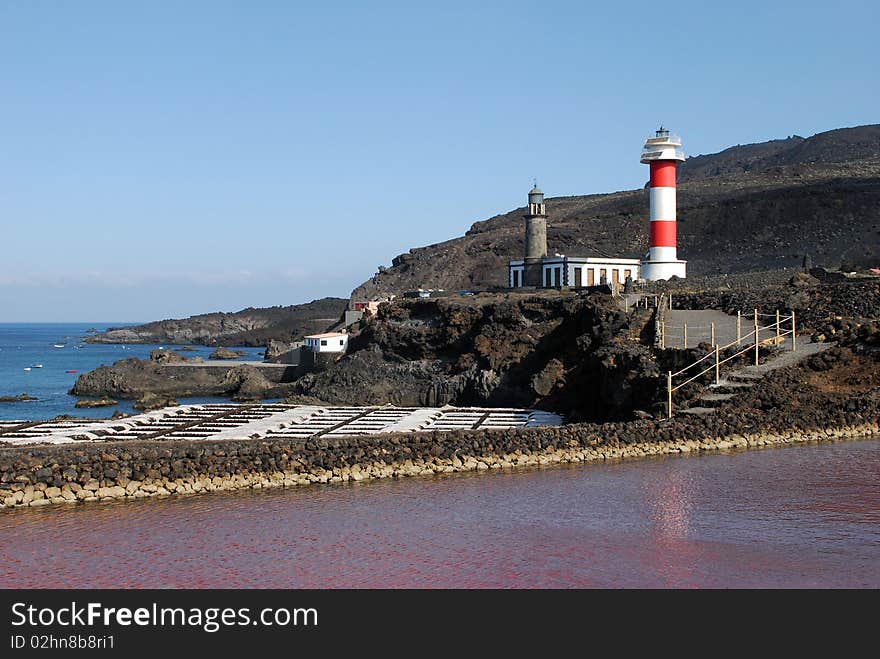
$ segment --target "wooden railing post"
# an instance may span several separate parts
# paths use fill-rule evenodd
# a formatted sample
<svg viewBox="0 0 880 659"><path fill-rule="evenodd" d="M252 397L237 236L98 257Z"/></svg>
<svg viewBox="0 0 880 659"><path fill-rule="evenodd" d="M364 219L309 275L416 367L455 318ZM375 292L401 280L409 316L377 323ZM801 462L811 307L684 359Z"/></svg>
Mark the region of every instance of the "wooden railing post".
<svg viewBox="0 0 880 659"><path fill-rule="evenodd" d="M665 318L661 324L661 348L664 349L666 348L666 323Z"/></svg>
<svg viewBox="0 0 880 659"><path fill-rule="evenodd" d="M759 334L758 313L756 308L754 311L754 348L755 366L759 366Z"/></svg>
<svg viewBox="0 0 880 659"><path fill-rule="evenodd" d="M715 324L713 321L710 326L711 328L711 345L716 345L716 341Z"/></svg>
<svg viewBox="0 0 880 659"><path fill-rule="evenodd" d="M672 400L672 375L671 371L668 371L667 378L667 408L668 418L671 419L673 415Z"/></svg>
<svg viewBox="0 0 880 659"><path fill-rule="evenodd" d="M776 321L775 325L776 329L776 338L775 343L777 347L781 344L780 313L777 308L776 313Z"/></svg>
<svg viewBox="0 0 880 659"><path fill-rule="evenodd" d="M718 385L720 384L720 357L719 346L715 343L715 384Z"/></svg>
<svg viewBox="0 0 880 659"><path fill-rule="evenodd" d="M737 322L736 327L737 335L736 339L737 343L737 346L741 345L741 334L742 330L741 317L741 312L739 309L737 312Z"/></svg>
<svg viewBox="0 0 880 659"><path fill-rule="evenodd" d="M687 349L688 339L687 329L687 325L686 322L683 326L683 339L684 349Z"/></svg>
<svg viewBox="0 0 880 659"><path fill-rule="evenodd" d="M796 331L795 312L796 311L792 310L791 320L792 328L792 350L796 352Z"/></svg>

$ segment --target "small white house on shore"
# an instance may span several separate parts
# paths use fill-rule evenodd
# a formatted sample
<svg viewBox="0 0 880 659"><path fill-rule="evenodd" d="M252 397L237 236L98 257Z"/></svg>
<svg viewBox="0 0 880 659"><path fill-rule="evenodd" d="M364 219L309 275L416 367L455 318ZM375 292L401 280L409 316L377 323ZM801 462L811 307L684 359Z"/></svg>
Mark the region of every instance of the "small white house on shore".
<svg viewBox="0 0 880 659"><path fill-rule="evenodd" d="M307 348L317 353L340 353L346 351L348 342L348 334L340 332L331 332L319 334L304 336L304 343Z"/></svg>

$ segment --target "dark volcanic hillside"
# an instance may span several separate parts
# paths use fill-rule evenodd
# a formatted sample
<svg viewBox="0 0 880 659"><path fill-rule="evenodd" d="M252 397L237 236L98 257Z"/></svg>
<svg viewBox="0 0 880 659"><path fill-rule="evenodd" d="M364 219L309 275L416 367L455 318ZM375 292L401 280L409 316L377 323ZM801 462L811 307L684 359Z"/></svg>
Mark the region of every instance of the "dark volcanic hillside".
<svg viewBox="0 0 880 659"><path fill-rule="evenodd" d="M347 306L347 301L339 298L322 298L305 304L282 307L249 308L233 313L213 313L194 316L189 318L157 321L138 326L112 329L88 338L87 343L123 343L214 344L256 346L268 345L269 340L294 341L307 334L323 331L338 321Z"/></svg>
<svg viewBox="0 0 880 659"><path fill-rule="evenodd" d="M734 146L715 154L701 155L688 158L678 171L678 181L682 183L729 174L769 172L775 168L786 166L846 163L880 158L880 124L853 128L838 129L817 134L808 139L796 135L783 140L773 140L764 143Z"/></svg>
<svg viewBox="0 0 880 659"><path fill-rule="evenodd" d="M880 265L880 124L824 132L809 138L796 137L759 144L732 147L717 154L689 158L679 170L679 254L689 261L689 273L700 274L774 269L799 265L804 254L810 254L815 265L860 267ZM464 236L434 245L414 249L393 259L392 266L354 290L353 298L361 299L424 287L451 290L506 285L506 261L521 256L523 249L523 207L474 224ZM602 254L640 257L648 243L648 192L644 189L607 194L547 199L549 252L576 255Z"/></svg>

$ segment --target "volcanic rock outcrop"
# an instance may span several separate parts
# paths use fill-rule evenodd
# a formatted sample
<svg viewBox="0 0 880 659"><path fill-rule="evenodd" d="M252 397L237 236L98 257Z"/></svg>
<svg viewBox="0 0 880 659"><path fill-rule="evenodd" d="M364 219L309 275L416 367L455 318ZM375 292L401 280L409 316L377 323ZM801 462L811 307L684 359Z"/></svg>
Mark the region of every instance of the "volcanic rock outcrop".
<svg viewBox="0 0 880 659"><path fill-rule="evenodd" d="M612 419L629 417L640 401L653 399L659 375L648 348L629 336L639 334L651 315L647 312L624 313L608 295L561 295L545 293L398 301L381 307L376 317L365 320L349 340L349 353L326 371L306 375L295 383L295 392L334 404L469 405L538 407L566 413L572 418Z"/></svg>
<svg viewBox="0 0 880 659"><path fill-rule="evenodd" d="M227 369L212 367L186 366L187 362L194 363L186 358L169 356L172 351L158 350L152 352L150 360L131 358L118 361L111 366L102 366L90 372L80 375L70 393L77 396L108 397L135 399L147 394L159 397L216 396L230 396L243 400L262 398L281 397L292 393L292 384L269 382L257 367L244 363Z"/></svg>

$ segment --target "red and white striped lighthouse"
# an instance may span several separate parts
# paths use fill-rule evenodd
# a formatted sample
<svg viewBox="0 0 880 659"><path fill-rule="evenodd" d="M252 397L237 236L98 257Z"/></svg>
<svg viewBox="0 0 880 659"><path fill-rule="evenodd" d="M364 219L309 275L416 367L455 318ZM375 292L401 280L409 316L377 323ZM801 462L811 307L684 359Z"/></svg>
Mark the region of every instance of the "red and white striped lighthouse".
<svg viewBox="0 0 880 659"><path fill-rule="evenodd" d="M648 280L667 280L674 276L686 278L686 261L677 259L676 214L676 168L678 163L685 160L679 137L670 134L668 130L661 126L656 132L655 136L646 140L641 157L641 163L650 165L650 248L641 266L641 278Z"/></svg>

